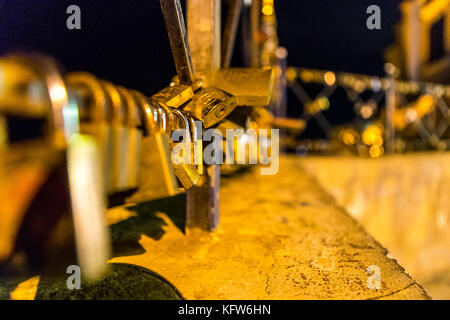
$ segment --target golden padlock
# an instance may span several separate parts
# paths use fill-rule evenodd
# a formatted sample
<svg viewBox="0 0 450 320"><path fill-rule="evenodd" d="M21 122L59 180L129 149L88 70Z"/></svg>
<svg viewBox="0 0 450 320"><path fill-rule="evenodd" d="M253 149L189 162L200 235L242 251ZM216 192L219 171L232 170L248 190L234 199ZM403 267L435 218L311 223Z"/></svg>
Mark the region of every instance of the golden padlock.
<svg viewBox="0 0 450 320"><path fill-rule="evenodd" d="M171 85L163 89L154 95L149 99L151 104L158 107L163 108L166 113L166 117L169 117L166 120L167 132L172 131L170 127L175 121L173 113L169 111L169 108L178 108L185 104L187 101L191 100L194 95L192 87L185 85L179 85Z"/></svg>
<svg viewBox="0 0 450 320"><path fill-rule="evenodd" d="M112 109L111 124L111 138L112 142L111 157L111 172L109 184L111 187L111 192L121 192L127 190L127 179L128 177L126 168L127 160L128 141L129 130L126 124L127 108L125 97L123 95L123 91L109 82L101 79L102 86L107 93L107 96L110 100Z"/></svg>
<svg viewBox="0 0 450 320"><path fill-rule="evenodd" d="M63 82L54 65L46 59L42 61L50 70L43 69L36 61L37 57L27 56L12 56L0 59L0 139L2 143L0 150L0 203L2 203L2 212L0 216L0 264L14 259L15 252L22 252L26 257L25 261L39 267L43 259L44 248L48 243L48 234L53 234L57 222L70 211L67 173L66 144L65 139L56 139L56 133L60 134L64 132L63 109L68 100L67 92ZM43 200L55 183L61 184L54 203L47 203ZM29 125L33 124L33 128L27 127L26 134L16 129L25 118ZM55 100L55 93L61 88L59 100ZM37 218L41 220L39 230L37 227ZM34 89L33 95L29 93Z"/></svg>
<svg viewBox="0 0 450 320"><path fill-rule="evenodd" d="M72 219L68 218L63 214L71 212L74 226L78 260L85 277L94 278L104 271L109 254L109 238L104 222L104 194L103 185L96 176L91 176L92 171L98 174L98 167L93 168L89 165L98 164L98 156L87 156L83 147L72 145L78 135L74 124L78 124L78 113L73 108L68 91L54 63L48 58L34 55L30 58L23 57L26 67L38 72L43 79L44 86L48 94L43 103L47 105L47 130L43 131L49 138L42 137L34 142L21 142L8 148L7 156L0 156L0 173L2 184L7 181L12 181L17 186L20 179L23 192L16 192L20 201L14 201L8 196L6 212L5 216L14 217L9 223L22 221L19 214L10 211L8 215L8 208L14 211L20 208L26 210L26 215L21 223L20 233L16 234L15 248L25 253L35 267L48 255L47 249L57 256L59 246L67 251L67 243L73 241L73 234L64 228L70 227ZM9 164L17 170L2 171L8 159L14 161ZM8 228L7 237L14 236L14 228ZM0 248L0 260L2 260L2 252L4 248ZM51 260L51 265L55 268L55 261ZM5 195L0 190L0 199ZM33 199L30 203L24 196ZM67 261L61 260L65 267ZM83 155L78 158L74 153ZM92 246L94 238L96 245ZM6 178L2 175L7 172ZM94 185L92 189L90 183ZM81 167L84 171L80 172Z"/></svg>
<svg viewBox="0 0 450 320"><path fill-rule="evenodd" d="M138 203L173 196L179 193L179 188L172 165L169 144L170 137L164 131L164 126L159 123L161 113L154 107L150 104L148 99L139 92L133 91L134 96L142 113L143 117L144 136L141 142L140 149L138 184L138 190L133 195L126 199L126 203Z"/></svg>
<svg viewBox="0 0 450 320"><path fill-rule="evenodd" d="M210 128L228 116L237 106L237 101L233 96L219 89L213 87L209 87L200 90L195 94L193 99L183 107L183 111L192 115L199 119L201 119L205 128Z"/></svg>
<svg viewBox="0 0 450 320"><path fill-rule="evenodd" d="M275 76L271 68L266 67L258 69L246 68L229 68L218 71L212 81L211 86L216 87L236 97L237 103L240 106L268 106L270 102L275 79Z"/></svg>
<svg viewBox="0 0 450 320"><path fill-rule="evenodd" d="M184 129L177 129L172 132L171 155L172 162L176 176L186 190L191 188L197 184L200 178L200 175L193 161L192 156L191 133L190 124L188 118L178 109L172 108L172 112L179 117L184 126ZM173 141L174 136L178 136L177 138L183 137L183 142ZM180 148L183 152L184 155L180 156Z"/></svg>
<svg viewBox="0 0 450 320"><path fill-rule="evenodd" d="M120 168L120 170L124 171L126 176L126 190L135 189L138 185L138 171L141 146L141 141L143 136L141 114L139 107L139 103L130 91L122 87L118 86L118 89L124 99L126 110L126 135L127 143L126 141L125 162L124 167Z"/></svg>
<svg viewBox="0 0 450 320"><path fill-rule="evenodd" d="M193 98L194 94L192 87L190 86L178 84L174 84L163 89L151 97L152 103L163 104L168 107L177 108L184 104L187 100L188 101Z"/></svg>
<svg viewBox="0 0 450 320"><path fill-rule="evenodd" d="M65 79L67 83L77 96L79 108L80 124L80 133L93 136L98 144L100 151L103 184L108 193L112 192L112 175L111 171L112 165L112 145L111 126L110 122L111 118L111 104L108 100L108 96L99 79L92 75L84 72L74 72L67 75Z"/></svg>

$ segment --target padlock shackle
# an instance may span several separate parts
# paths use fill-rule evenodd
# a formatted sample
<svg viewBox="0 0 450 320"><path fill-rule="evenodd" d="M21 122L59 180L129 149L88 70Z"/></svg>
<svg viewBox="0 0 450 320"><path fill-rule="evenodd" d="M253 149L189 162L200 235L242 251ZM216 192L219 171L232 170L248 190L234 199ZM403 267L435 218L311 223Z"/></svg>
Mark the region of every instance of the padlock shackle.
<svg viewBox="0 0 450 320"><path fill-rule="evenodd" d="M173 114L169 108L168 107L161 104L157 104L158 120L160 128L160 130L165 132L167 133L171 131L174 125L174 121Z"/></svg>
<svg viewBox="0 0 450 320"><path fill-rule="evenodd" d="M108 100L107 95L99 79L92 75L86 72L72 72L67 75L65 79L69 87L76 92L76 94L83 96L84 92L80 92L80 87L88 90L93 99L93 105L91 110L89 110L89 114L90 121L95 122L108 122L110 114L110 107L107 101Z"/></svg>
<svg viewBox="0 0 450 320"><path fill-rule="evenodd" d="M44 84L50 107L47 118L49 122L48 133L53 143L59 147L65 147L66 143L64 113L64 109L69 103L68 92L59 67L55 60L47 56L36 53L30 54L12 55L7 57L10 61L19 63L30 68L40 77Z"/></svg>
<svg viewBox="0 0 450 320"><path fill-rule="evenodd" d="M134 96L129 89L125 88L121 86L117 86L120 93L124 99L125 111L125 123L128 127L135 128L142 126L142 121L139 115L139 104Z"/></svg>
<svg viewBox="0 0 450 320"><path fill-rule="evenodd" d="M126 120L127 110L126 103L123 91L127 91L117 86L116 86L110 82L105 80L100 80L102 86L107 94L107 98L109 98L111 105L111 112L112 110L111 119L111 123L118 125L126 125Z"/></svg>
<svg viewBox="0 0 450 320"><path fill-rule="evenodd" d="M170 108L170 109L174 115L176 115L181 119L184 124L186 133L187 141L191 141L191 130L189 120L187 116L182 112L178 109L174 108Z"/></svg>
<svg viewBox="0 0 450 320"><path fill-rule="evenodd" d="M201 140L202 137L201 136L199 137L196 125L196 121L200 121L191 115L188 114L186 115L190 123L191 134L194 140Z"/></svg>
<svg viewBox="0 0 450 320"><path fill-rule="evenodd" d="M146 136L153 134L155 132L159 131L157 126L158 120L158 113L157 109L150 105L148 98L145 95L138 91L132 89L131 93L136 101L137 102L138 110L140 110L142 115L142 122L144 129Z"/></svg>

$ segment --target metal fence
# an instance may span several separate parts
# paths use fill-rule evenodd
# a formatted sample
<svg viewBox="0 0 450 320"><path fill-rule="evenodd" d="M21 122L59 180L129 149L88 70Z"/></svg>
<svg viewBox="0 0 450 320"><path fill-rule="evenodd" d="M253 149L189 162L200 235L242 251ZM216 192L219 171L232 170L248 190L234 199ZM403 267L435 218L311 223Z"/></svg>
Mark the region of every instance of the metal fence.
<svg viewBox="0 0 450 320"><path fill-rule="evenodd" d="M390 64L386 64L386 77L380 77L349 73L291 67L286 72L287 84L293 94L297 97L300 116L306 123L306 129L303 135L297 138L296 148L301 151L320 152L337 152L341 150L348 150L362 156L378 157L385 153L425 150L448 150L450 146L450 85L413 81L404 81L396 79L396 68ZM314 139L304 139L313 135Z"/></svg>

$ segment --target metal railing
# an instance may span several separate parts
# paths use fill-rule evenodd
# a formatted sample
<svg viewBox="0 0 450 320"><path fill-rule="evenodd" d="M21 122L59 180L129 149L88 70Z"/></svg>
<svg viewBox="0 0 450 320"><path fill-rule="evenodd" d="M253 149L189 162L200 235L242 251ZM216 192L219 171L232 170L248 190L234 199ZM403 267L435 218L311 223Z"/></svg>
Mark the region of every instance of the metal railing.
<svg viewBox="0 0 450 320"><path fill-rule="evenodd" d="M450 85L415 81L398 80L395 75L396 69L392 64L386 64L386 77L381 77L341 72L291 67L286 72L288 86L298 99L301 117L306 123L306 133L311 126L319 128L328 146L324 148L322 143L308 143L309 148L320 146L317 151L324 150L333 151L342 146L353 147L354 151L360 155L370 155L376 158L384 153L424 150L448 150L450 146Z"/></svg>

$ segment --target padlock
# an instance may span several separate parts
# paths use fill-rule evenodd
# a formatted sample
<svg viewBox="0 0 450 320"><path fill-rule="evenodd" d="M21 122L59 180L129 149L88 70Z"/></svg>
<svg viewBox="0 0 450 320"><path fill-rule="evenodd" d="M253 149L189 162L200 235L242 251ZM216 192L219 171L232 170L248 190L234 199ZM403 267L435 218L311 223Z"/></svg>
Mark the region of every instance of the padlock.
<svg viewBox="0 0 450 320"><path fill-rule="evenodd" d="M150 98L152 103L163 104L168 107L178 108L185 103L193 98L194 94L192 87L190 86L178 84L173 84L163 89L154 95Z"/></svg>
<svg viewBox="0 0 450 320"><path fill-rule="evenodd" d="M244 68L231 68L223 69L217 72L211 84L211 86L218 88L236 97L237 103L240 106L262 106L260 107L268 106L270 102L275 79L275 75L271 68L265 67L260 69Z"/></svg>
<svg viewBox="0 0 450 320"><path fill-rule="evenodd" d="M41 267L48 262L44 256L45 249L53 240L49 235L56 236L55 230L59 220L68 221L70 199L68 190L66 148L66 142L55 139L57 134L63 132L63 109L68 100L65 86L58 73L52 74L54 70L45 70L36 63L35 57L23 56L11 56L0 59L0 141L0 202L2 207L0 217L0 266L10 265L17 270L28 263L27 267ZM52 243L55 252L70 241L66 236L58 239L61 243ZM59 100L55 101L55 95L51 96L51 90L59 90ZM44 200L54 196L52 204ZM19 264L15 261L16 254L21 258Z"/></svg>
<svg viewBox="0 0 450 320"><path fill-rule="evenodd" d="M163 89L154 95L149 98L151 104L158 107L162 108L165 112L167 117L166 121L167 129L166 127L167 133L171 131L170 125L174 123L175 121L173 113L169 111L169 108L178 108L180 107L193 98L194 94L192 87L185 85L175 84L167 87Z"/></svg>
<svg viewBox="0 0 450 320"><path fill-rule="evenodd" d="M12 182L14 186L21 185L21 192L15 192L18 201L10 201L8 196L7 205L3 213L13 223L20 222L20 230L15 236L14 250L25 254L34 267L39 267L46 256L53 257L48 267L57 272L65 269L67 264L76 262L66 260L67 249L72 247L73 235L68 227L74 226L78 260L77 264L81 266L85 277L92 279L100 275L106 269L106 262L109 257L109 237L104 218L105 209L103 184L100 177L98 150L95 143L91 143L89 149L96 154L87 155L86 144L79 144L81 136L76 131L78 120L77 106L72 105L71 94L67 89L55 65L49 58L34 55L19 58L25 65L40 74L41 79L35 79L30 85L44 84L46 96L34 93L34 98L39 99L47 106L47 115L42 119L46 129L42 131L47 137L39 136L29 141L14 142L8 149L5 155L0 155L0 174L2 183ZM16 231L9 225L7 237ZM25 210L25 216L16 215L19 210ZM56 264L54 257L58 257L63 266ZM17 105L17 115L20 115L21 105ZM4 190L0 191L0 198L5 197ZM11 261L14 261L14 252L10 252ZM28 118L30 114L28 109L24 118ZM72 219L64 213L72 213ZM0 82L0 92L4 92L1 87ZM2 109L0 101L0 113ZM14 240L14 236L8 240Z"/></svg>
<svg viewBox="0 0 450 320"><path fill-rule="evenodd" d="M126 203L140 203L162 198L173 196L179 193L179 188L172 164L169 143L170 138L164 130L164 125L160 123L160 115L165 118L165 114L159 112L158 109L150 105L149 100L139 92L133 91L133 94L143 115L144 136L141 142L140 149L140 156L138 182L138 191L126 199Z"/></svg>
<svg viewBox="0 0 450 320"><path fill-rule="evenodd" d="M126 115L127 139L125 156L126 154L126 162L123 168L119 169L126 172L127 179L126 186L127 190L138 188L138 177L139 157L141 141L143 136L141 116L141 113L139 109L138 102L133 94L128 90L119 86L117 88L123 97L126 107Z"/></svg>
<svg viewBox="0 0 450 320"><path fill-rule="evenodd" d="M111 170L112 166L111 157L112 153L111 118L111 106L107 97L108 96L100 82L96 77L88 73L82 72L74 72L67 75L65 79L67 84L73 91L77 97L79 107L80 125L80 133L90 135L94 137L99 147L100 151L101 163L103 182L107 193L112 192L112 174Z"/></svg>
<svg viewBox="0 0 450 320"><path fill-rule="evenodd" d="M213 87L209 87L200 90L196 93L193 99L182 108L184 112L186 112L194 116L199 119L201 119L205 128L210 128L228 116L237 106L236 99L231 95L219 89Z"/></svg>
<svg viewBox="0 0 450 320"><path fill-rule="evenodd" d="M171 108L172 112L180 119L184 126L184 130L179 132L183 138L182 142L172 140L171 145L171 158L175 173L177 177L185 189L188 190L197 184L200 178L200 175L193 161L192 157L191 132L189 120L179 109ZM174 133L181 129L179 129L172 132L172 138L174 137ZM184 152L180 157L180 149Z"/></svg>
<svg viewBox="0 0 450 320"><path fill-rule="evenodd" d="M127 108L125 98L122 94L123 90L119 91L118 87L107 81L101 80L102 85L107 93L107 97L109 97L112 108L111 127L112 152L111 155L111 172L109 184L110 184L112 193L127 191L127 184L128 174L126 164L127 166L127 154L129 139L129 129L126 125Z"/></svg>

